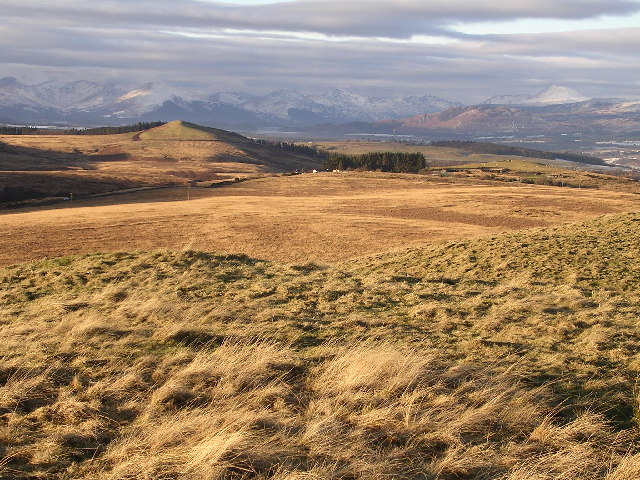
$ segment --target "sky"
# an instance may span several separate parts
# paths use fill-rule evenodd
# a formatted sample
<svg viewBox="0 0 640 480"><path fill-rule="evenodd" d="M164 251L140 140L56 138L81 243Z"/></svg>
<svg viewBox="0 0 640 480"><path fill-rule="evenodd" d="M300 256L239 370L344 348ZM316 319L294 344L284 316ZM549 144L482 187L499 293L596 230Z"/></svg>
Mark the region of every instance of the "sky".
<svg viewBox="0 0 640 480"><path fill-rule="evenodd" d="M589 97L615 97L640 99L640 0L291 0L287 1L249 0L223 2L210 0L2 0L0 11L0 77L13 76L28 84L52 80L85 80L123 84L167 83L181 89L197 92L242 91L259 94L285 88L317 94L337 87L372 95L432 95L467 103L478 103L495 94L533 94L552 85L568 86Z"/></svg>

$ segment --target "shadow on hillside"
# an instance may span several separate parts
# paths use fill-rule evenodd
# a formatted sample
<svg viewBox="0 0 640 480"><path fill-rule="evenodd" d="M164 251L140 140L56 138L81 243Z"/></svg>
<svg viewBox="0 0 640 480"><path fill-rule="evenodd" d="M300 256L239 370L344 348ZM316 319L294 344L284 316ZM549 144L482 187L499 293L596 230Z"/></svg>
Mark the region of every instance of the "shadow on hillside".
<svg viewBox="0 0 640 480"><path fill-rule="evenodd" d="M149 182L131 178L122 175L105 173L99 170L99 165L111 162L124 162L131 159L131 155L116 148L107 148L90 155L77 150L71 152L14 145L0 142L0 208L39 206L58 202L62 200L149 186Z"/></svg>
<svg viewBox="0 0 640 480"><path fill-rule="evenodd" d="M114 161L113 155L97 156L90 156L78 151L76 152L67 152L12 145L0 142L0 171L47 171L76 170L80 169L87 170L94 170L96 161Z"/></svg>
<svg viewBox="0 0 640 480"><path fill-rule="evenodd" d="M62 200L112 192L137 188L145 186L136 181L105 175L97 175L90 172L79 175L72 171L66 172L49 172L45 171L37 172L6 172L0 171L0 208L12 208L44 205L57 202Z"/></svg>
<svg viewBox="0 0 640 480"><path fill-rule="evenodd" d="M108 147L91 154L76 151L70 152L13 145L0 142L0 171L8 172L13 171L59 171L96 170L98 165L109 162L124 162L132 159L131 154L124 152L119 147ZM207 161L215 163L243 163L251 165L264 165L271 172L287 172L302 169L310 169L319 168L321 160L287 151L273 146L256 144L246 141L236 147L242 152L240 155L226 154L211 155ZM158 157L157 161L163 160Z"/></svg>

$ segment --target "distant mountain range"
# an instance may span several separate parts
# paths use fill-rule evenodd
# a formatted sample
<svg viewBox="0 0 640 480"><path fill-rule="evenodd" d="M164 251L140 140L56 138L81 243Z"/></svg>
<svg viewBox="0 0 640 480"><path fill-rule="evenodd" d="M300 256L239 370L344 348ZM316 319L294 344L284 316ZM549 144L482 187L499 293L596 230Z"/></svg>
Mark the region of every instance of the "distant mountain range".
<svg viewBox="0 0 640 480"><path fill-rule="evenodd" d="M181 119L206 125L233 130L254 131L261 129L295 129L310 135L319 134L330 136L354 133L433 135L470 135L506 133L617 132L640 131L640 101L628 101L617 99L591 99L568 87L553 86L533 95L496 95L478 105L468 106L430 95L377 97L366 96L343 89L336 89L321 95L310 95L290 90L280 90L262 96L241 92L223 92L203 94L158 83L149 83L132 89L112 84L100 84L86 81L64 82L51 81L36 85L25 84L12 77L0 78L0 123L23 125L62 125L85 126L116 125L146 121Z"/></svg>
<svg viewBox="0 0 640 480"><path fill-rule="evenodd" d="M376 121L388 118L400 118L423 113L436 112L463 104L432 96L369 97L342 89L336 89L321 95L309 95L289 90L280 90L261 96L238 92L224 92L202 95L160 84L146 84L132 90L112 85L102 85L88 81L64 82L48 82L36 85L27 85L11 77L0 79L0 122L10 123L81 124L102 125L136 121L185 119L191 121L222 126L288 127L324 123L343 123L355 121Z"/></svg>

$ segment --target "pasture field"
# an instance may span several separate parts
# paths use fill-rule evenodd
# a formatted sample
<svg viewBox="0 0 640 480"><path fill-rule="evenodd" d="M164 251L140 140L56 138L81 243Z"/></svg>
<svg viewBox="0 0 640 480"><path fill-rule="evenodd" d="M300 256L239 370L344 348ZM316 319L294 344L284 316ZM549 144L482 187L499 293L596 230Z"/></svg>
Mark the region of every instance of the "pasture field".
<svg viewBox="0 0 640 480"><path fill-rule="evenodd" d="M306 261L283 264L245 256L191 251L90 254L49 259L0 268L0 318L0 477L10 479L262 479L266 480L406 478L526 480L530 479L633 480L640 474L639 413L636 380L640 372L640 246L638 213L621 213L581 222L426 245L325 266Z"/></svg>
<svg viewBox="0 0 640 480"><path fill-rule="evenodd" d="M515 182L562 187L596 189L636 193L640 192L640 174L636 172L625 172L621 171L606 173L591 171L584 167L569 169L537 161L514 158L509 160L491 161L484 161L473 163L463 163L455 166L441 167L433 167L430 171L462 179L469 179L498 181L511 183ZM610 173L616 173L615 177Z"/></svg>
<svg viewBox="0 0 640 480"><path fill-rule="evenodd" d="M315 147L322 151L352 155L360 155L365 153L386 151L397 152L422 153L425 158L427 166L427 174L444 174L455 177L459 180L465 179L531 183L547 185L567 186L577 188L592 188L637 193L640 189L640 172L558 160L546 160L510 155L499 155L467 152L461 149L388 142L346 141L339 142L314 142Z"/></svg>
<svg viewBox="0 0 640 480"><path fill-rule="evenodd" d="M407 143L366 141L362 140L351 140L347 141L324 141L314 142L314 147L329 152L356 155L380 151L422 153L426 160L428 166L456 166L461 164L472 163L500 162L511 160L519 161L525 158L518 156L471 153L458 148L440 147L425 145L414 145Z"/></svg>
<svg viewBox="0 0 640 480"><path fill-rule="evenodd" d="M176 188L78 201L58 207L28 211L7 210L0 215L0 265L71 254L158 249L180 250L189 249L227 253L242 253L258 258L284 262L309 261L331 263L373 253L493 233L579 221L605 214L638 211L640 196L631 193L493 182L461 181L430 176L401 175L350 172L257 178L221 188Z"/></svg>

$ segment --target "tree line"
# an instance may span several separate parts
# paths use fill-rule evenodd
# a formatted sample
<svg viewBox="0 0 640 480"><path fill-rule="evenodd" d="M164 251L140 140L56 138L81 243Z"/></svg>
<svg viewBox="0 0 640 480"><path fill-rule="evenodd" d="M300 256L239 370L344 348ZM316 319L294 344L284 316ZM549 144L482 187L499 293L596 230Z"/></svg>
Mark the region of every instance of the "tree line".
<svg viewBox="0 0 640 480"><path fill-rule="evenodd" d="M82 129L70 129L65 131L66 134L73 135L105 135L129 133L142 131L161 126L166 124L166 122L157 121L153 122L139 122L135 124L120 126L111 126Z"/></svg>
<svg viewBox="0 0 640 480"><path fill-rule="evenodd" d="M581 163L597 165L606 165L606 163L600 158L582 154L567 152L549 152L526 148L485 142L465 141L452 140L450 141L432 141L431 145L437 147L457 148L470 153L482 154L509 155L519 156L531 158L548 159L552 160L559 159Z"/></svg>
<svg viewBox="0 0 640 480"><path fill-rule="evenodd" d="M400 173L417 173L426 167L426 160L422 153L396 152L372 152L359 155L349 155L337 153L330 153L323 162L321 168L327 170L339 170L356 169Z"/></svg>
<svg viewBox="0 0 640 480"><path fill-rule="evenodd" d="M323 158L326 157L326 153L311 146L304 145L293 143L281 141L274 141L262 139L254 139L254 142L261 145L265 145L274 147L278 148L294 153L302 155L319 157Z"/></svg>
<svg viewBox="0 0 640 480"><path fill-rule="evenodd" d="M155 122L139 122L131 125L115 126L109 126L93 128L50 129L42 129L35 127L22 127L0 126L0 134L5 135L26 135L49 134L74 135L108 135L137 132L146 130L164 125L166 122L157 121Z"/></svg>
<svg viewBox="0 0 640 480"><path fill-rule="evenodd" d="M29 127L25 126L21 127L17 126L0 126L0 135L29 135L37 133L39 129L35 127Z"/></svg>

